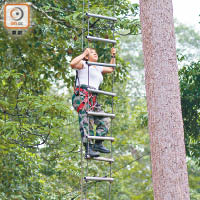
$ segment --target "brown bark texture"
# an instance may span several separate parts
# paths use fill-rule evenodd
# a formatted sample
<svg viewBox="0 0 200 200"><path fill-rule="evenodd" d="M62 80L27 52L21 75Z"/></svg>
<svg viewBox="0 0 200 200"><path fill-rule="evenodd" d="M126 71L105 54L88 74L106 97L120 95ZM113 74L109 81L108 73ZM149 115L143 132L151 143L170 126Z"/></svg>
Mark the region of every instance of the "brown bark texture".
<svg viewBox="0 0 200 200"><path fill-rule="evenodd" d="M183 125L180 98L180 92L178 74L178 70L176 54L176 48L174 28L172 0L140 0L140 15L142 31L145 72L145 78L147 102L149 122L149 128L151 148L152 174L154 193L154 200L190 200L189 191L185 149Z"/></svg>

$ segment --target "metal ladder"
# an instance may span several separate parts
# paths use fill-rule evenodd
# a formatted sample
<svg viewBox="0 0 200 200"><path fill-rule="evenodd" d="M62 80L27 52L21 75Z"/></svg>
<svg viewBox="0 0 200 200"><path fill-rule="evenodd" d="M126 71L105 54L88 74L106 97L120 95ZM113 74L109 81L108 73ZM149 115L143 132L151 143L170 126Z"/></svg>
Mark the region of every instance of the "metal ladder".
<svg viewBox="0 0 200 200"><path fill-rule="evenodd" d="M114 142L114 137L112 137L112 121L115 116L113 112L113 99L116 95L117 94L113 92L113 88L114 78L113 76L112 87L112 92L110 92L99 90L88 88L88 92L91 93L107 95L112 97L112 113L97 112L87 111L88 119L88 124L89 122L89 116L111 117L111 136L109 137L95 136L90 136L89 133L86 136L87 139L94 140L103 140L110 141L111 143L111 149L110 158L102 157L94 157L92 158L88 156L84 158L87 160L87 167L86 171L88 172L88 160L92 160L99 161L108 162L110 165L110 172L109 177L105 176L106 177L98 177L84 176L84 178L83 178L83 174L82 172L81 183L81 200L85 199L85 200L87 199L87 183L90 181L98 182L101 181L105 181L110 183L109 186L109 200L111 199L111 184L114 180L115 179L111 177L112 175L112 170L111 166L114 161L113 157L112 156L112 142ZM86 15L88 18L88 36L87 34L86 38L88 41L88 47L89 45L89 41L93 42L98 41L108 43L116 44L116 42L114 39L114 29L113 32L113 39L107 39L96 37L89 35L89 22L90 18L96 18L108 20L113 22L113 23L117 21L117 18L113 17L106 16L90 13L89 12L89 0L88 1L88 13L87 11ZM88 79L89 77L89 66L94 65L98 66L111 67L116 67L116 64L92 62L87 61L88 67ZM83 180L85 181L85 198L83 196ZM82 154L82 146L81 149L81 167L82 165L82 159L83 161ZM88 86L89 84L89 79L88 81ZM84 9L83 7L83 11L84 13ZM89 128L89 123L88 126Z"/></svg>

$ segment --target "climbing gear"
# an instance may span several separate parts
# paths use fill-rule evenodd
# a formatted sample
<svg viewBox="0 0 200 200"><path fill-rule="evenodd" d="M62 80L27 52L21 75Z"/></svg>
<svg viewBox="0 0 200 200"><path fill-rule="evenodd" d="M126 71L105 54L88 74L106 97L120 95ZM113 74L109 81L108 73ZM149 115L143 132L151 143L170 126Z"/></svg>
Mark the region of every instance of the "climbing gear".
<svg viewBox="0 0 200 200"><path fill-rule="evenodd" d="M99 155L99 152L95 151L93 148L93 144L89 143L88 145L88 143L84 143L85 151L85 158L94 157L99 157L100 153Z"/></svg>
<svg viewBox="0 0 200 200"><path fill-rule="evenodd" d="M103 147L102 141L95 141L94 147L93 148L94 150L99 152L102 153L110 153L110 150L108 149L104 146Z"/></svg>
<svg viewBox="0 0 200 200"><path fill-rule="evenodd" d="M79 111L83 109L87 103L88 101L92 111L93 110L94 110L96 103L96 95L91 94L91 92L89 95L89 92L87 90L80 87L78 88L76 88L74 92L75 94L76 95L80 95L81 92L84 96L84 100L82 101L77 109L78 114L79 112ZM91 101L92 99L92 103Z"/></svg>

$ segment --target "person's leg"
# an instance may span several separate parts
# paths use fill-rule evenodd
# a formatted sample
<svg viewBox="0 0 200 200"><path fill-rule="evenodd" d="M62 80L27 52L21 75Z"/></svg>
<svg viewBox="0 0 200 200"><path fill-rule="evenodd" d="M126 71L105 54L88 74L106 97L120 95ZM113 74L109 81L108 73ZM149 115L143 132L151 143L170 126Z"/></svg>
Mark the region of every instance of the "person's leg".
<svg viewBox="0 0 200 200"><path fill-rule="evenodd" d="M78 116L79 114L79 121L80 129L81 137L83 138L83 142L86 141L87 141L86 135L94 136L94 132L93 128L94 124L94 119L93 117L89 117L89 119L87 113L85 109L82 110L80 110Z"/></svg>
<svg viewBox="0 0 200 200"><path fill-rule="evenodd" d="M87 136L89 131L89 135L92 136L94 135L94 131L93 129L94 123L94 119L93 117L89 117L88 119L88 116L85 109L84 109L80 111L79 112L79 122L81 135L83 143L84 147L85 145L86 156L93 157L98 157L99 155L99 153L94 150L93 145L90 140L89 141L86 137L86 134ZM89 124L89 128L88 125L88 123ZM88 122L89 119L89 123Z"/></svg>
<svg viewBox="0 0 200 200"><path fill-rule="evenodd" d="M86 138L86 134L87 136L89 131L89 135L94 135L93 127L94 123L94 119L92 117L88 118L87 113L85 108L81 109L78 114L79 118L79 123L80 131L83 143L83 144L85 147L86 151L86 155L88 155L92 157L96 157L100 155L98 154L100 153L93 151L93 146L89 141L89 145L88 143L88 139ZM76 97L72 98L73 107L74 107L76 111L77 109L82 101L83 101L84 97L82 96L74 96ZM89 123L88 122L89 119ZM89 124L89 126L87 125Z"/></svg>
<svg viewBox="0 0 200 200"><path fill-rule="evenodd" d="M94 122L97 126L96 127L96 136L106 136L109 130L110 126L110 120L111 122L110 118L106 117L96 117L94 118Z"/></svg>
<svg viewBox="0 0 200 200"><path fill-rule="evenodd" d="M94 117L94 123L97 125L96 130L96 136L102 136L102 137L106 136L109 130L110 126L110 120L111 122L110 118L106 117ZM94 150L98 151L102 153L110 153L110 150L103 146L102 142L104 141L102 140L96 140L94 146Z"/></svg>

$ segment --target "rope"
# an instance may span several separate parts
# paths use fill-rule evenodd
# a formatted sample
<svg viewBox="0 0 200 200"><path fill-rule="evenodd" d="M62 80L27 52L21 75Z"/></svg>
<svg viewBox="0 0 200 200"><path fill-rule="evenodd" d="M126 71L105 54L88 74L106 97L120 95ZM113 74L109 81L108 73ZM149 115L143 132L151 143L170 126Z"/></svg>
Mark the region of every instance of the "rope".
<svg viewBox="0 0 200 200"><path fill-rule="evenodd" d="M84 182L83 177L83 172L84 174L83 169L83 140L81 136L81 200L83 200L83 180ZM83 14L82 18L83 16L82 21L82 52L84 49L84 14L85 0L83 0L82 9L82 16ZM79 83L79 89L80 87L80 81ZM78 74L77 75L78 77Z"/></svg>
<svg viewBox="0 0 200 200"><path fill-rule="evenodd" d="M115 0L113 0L113 17L115 17ZM114 83L114 73L113 71L112 78L112 91L113 93ZM109 185L109 200L111 199L111 182ZM113 123L113 118L111 118L111 136L112 138ZM114 98L112 95L112 115L114 112L114 108L113 110L114 102ZM110 177L112 177L112 166L110 162ZM113 25L113 40L115 40L115 30ZM111 152L111 159L113 155L112 150L112 141L110 146ZM115 46L113 43L113 47ZM116 60L115 61L116 63Z"/></svg>
<svg viewBox="0 0 200 200"><path fill-rule="evenodd" d="M89 120L89 115L87 116L88 120L88 135L90 135L90 131L89 122L90 118ZM86 176L88 176L88 164L89 166L88 162L88 159L86 159L87 164L86 169ZM86 182L85 186L86 184L85 195L85 199L87 199L87 182ZM89 153L89 144L90 142L87 138L87 150ZM88 37L89 35L90 28L89 23L89 17L88 19ZM88 88L89 86L89 64L88 66ZM88 97L88 101L87 112L89 111L89 100L90 100ZM88 0L88 14L89 12L90 0ZM89 39L88 42L88 48L90 47L89 43ZM88 92L88 96L90 96L89 90ZM89 53L88 55L88 61L89 59ZM87 154L86 155L87 157Z"/></svg>

